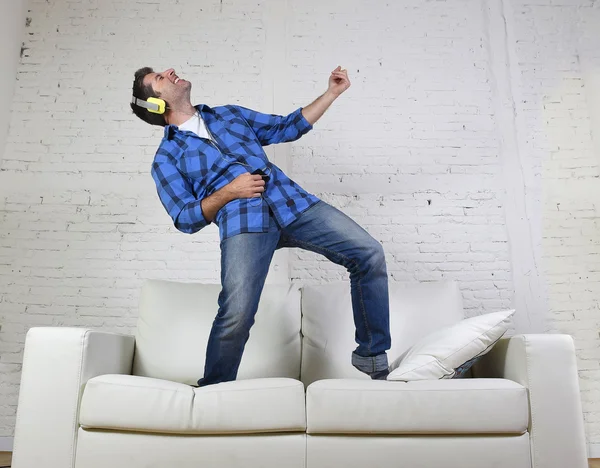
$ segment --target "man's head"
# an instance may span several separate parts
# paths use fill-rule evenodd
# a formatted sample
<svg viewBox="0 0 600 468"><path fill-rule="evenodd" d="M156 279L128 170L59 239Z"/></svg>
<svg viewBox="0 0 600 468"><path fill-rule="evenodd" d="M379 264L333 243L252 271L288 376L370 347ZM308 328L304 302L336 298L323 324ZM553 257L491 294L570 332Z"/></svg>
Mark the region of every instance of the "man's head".
<svg viewBox="0 0 600 468"><path fill-rule="evenodd" d="M167 103L167 109L165 114L161 114L151 113L146 109L131 103L131 107L134 113L140 118L146 122L154 125L164 126L168 124L169 115L179 109L184 109L190 106L190 97L191 83L186 80L180 79L172 68L159 73L155 72L151 67L144 67L136 71L133 84L133 95L139 99L146 100L150 97L154 97L162 99Z"/></svg>

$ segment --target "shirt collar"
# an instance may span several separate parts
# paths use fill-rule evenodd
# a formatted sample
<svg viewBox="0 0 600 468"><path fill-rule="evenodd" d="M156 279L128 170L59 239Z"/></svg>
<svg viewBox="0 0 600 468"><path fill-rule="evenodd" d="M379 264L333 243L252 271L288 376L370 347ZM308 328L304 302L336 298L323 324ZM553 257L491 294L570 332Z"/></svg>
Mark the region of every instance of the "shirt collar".
<svg viewBox="0 0 600 468"><path fill-rule="evenodd" d="M164 126L164 139L171 140L178 129L177 125L171 124ZM214 113L214 110L208 106L204 104L199 104L195 106L199 113L201 118L205 120L205 115Z"/></svg>

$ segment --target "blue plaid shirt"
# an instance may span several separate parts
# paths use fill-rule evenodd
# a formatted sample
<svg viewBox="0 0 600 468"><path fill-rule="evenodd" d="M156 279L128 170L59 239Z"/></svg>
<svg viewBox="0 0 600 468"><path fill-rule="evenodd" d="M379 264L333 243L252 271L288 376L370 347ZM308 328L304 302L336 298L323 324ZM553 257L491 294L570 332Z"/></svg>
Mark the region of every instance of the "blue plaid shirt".
<svg viewBox="0 0 600 468"><path fill-rule="evenodd" d="M240 233L268 231L271 210L279 227L284 227L296 220L301 213L318 202L318 198L304 190L268 159L262 147L272 144L295 141L312 129L312 125L303 117L300 108L286 116L264 114L236 105L228 105L212 108L202 104L196 107L213 138L213 142L188 131L180 130L176 125L167 125L164 130L164 136L154 158L151 171L160 200L179 231L186 233L195 233L210 223L203 215L200 201L231 182L239 175L259 169L270 177L261 197L235 199L225 205L217 212L214 221L219 227L220 239L223 240Z"/></svg>

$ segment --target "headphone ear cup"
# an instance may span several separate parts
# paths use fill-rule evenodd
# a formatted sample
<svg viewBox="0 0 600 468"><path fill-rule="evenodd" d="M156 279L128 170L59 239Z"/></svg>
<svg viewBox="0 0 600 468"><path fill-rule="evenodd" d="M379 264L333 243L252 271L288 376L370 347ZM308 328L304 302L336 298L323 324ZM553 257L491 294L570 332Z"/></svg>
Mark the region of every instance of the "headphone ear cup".
<svg viewBox="0 0 600 468"><path fill-rule="evenodd" d="M150 96L147 100L148 103L156 104L158 106L158 110L156 110L148 109L148 111L153 113L160 114L164 114L166 110L166 102L162 99L151 97Z"/></svg>

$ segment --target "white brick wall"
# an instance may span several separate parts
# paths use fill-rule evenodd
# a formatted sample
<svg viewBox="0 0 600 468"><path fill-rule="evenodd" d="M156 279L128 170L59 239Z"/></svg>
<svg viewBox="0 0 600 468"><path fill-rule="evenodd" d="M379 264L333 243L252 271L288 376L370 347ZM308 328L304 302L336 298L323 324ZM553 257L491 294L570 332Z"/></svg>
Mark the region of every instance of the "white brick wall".
<svg viewBox="0 0 600 468"><path fill-rule="evenodd" d="M378 8L366 8L359 2L350 2L342 15L336 2L293 2L289 33L290 57L296 58L292 95L308 101L322 85L318 78L330 65L339 63L348 67L353 84L348 93L335 103L315 132L292 148L292 170L298 180L352 217L384 245L391 281L455 279L460 282L469 315L510 307L512 292L509 255L504 218L503 186L485 52L481 45L483 18L477 2L455 1L451 2L386 2ZM292 278L318 282L330 277L348 277L343 267L331 267L327 261L314 254L297 251L291 261ZM312 48L311 43L321 36L328 47Z"/></svg>
<svg viewBox="0 0 600 468"><path fill-rule="evenodd" d="M27 8L25 0L12 0L10 1L0 2L0 43L2 43L2 47L0 47L0 102L4 103L0 109L0 158L5 145L10 115L10 104L12 100L15 83L15 77L20 55Z"/></svg>
<svg viewBox="0 0 600 468"><path fill-rule="evenodd" d="M517 85L521 99L515 100L517 115L521 115L524 125L518 130L521 134L521 146L532 162L529 178L536 201L531 205L541 216L540 231L542 253L541 264L547 289L548 309L548 331L572 334L576 344L584 413L591 456L600 457L600 221L600 139L594 147L593 134L600 138L600 122L589 119L591 113L600 111L591 98L593 83L584 70L593 69L597 80L600 73L600 9L590 1L557 0L553 1L513 1L514 40L518 41L515 54L519 59L519 79Z"/></svg>
<svg viewBox="0 0 600 468"><path fill-rule="evenodd" d="M597 65L598 52L585 45L597 38L600 24L591 0L484 1L467 0L382 2L344 1L197 1L159 2L35 0L30 4L32 22L26 31L26 50L19 68L7 147L0 165L0 300L1 436L12 436L25 332L35 325L77 325L129 332L135 327L138 292L145 277L219 282L218 231L212 226L192 237L176 232L159 202L148 170L162 130L139 122L127 109L133 72L139 66L171 67L192 81L195 101L214 105L238 103L266 112L286 113L309 103L326 89L328 74L338 63L347 68L353 84L306 136L293 144L270 147L267 152L304 187L350 215L384 245L391 281L455 279L460 283L469 316L519 305L517 331L538 330L542 314L546 329L573 334L578 350L589 443L600 443L599 265L598 208L598 151L591 138L593 100L585 92L583 67ZM347 277L345 270L311 253L295 250L277 253L268 281L318 282Z"/></svg>

